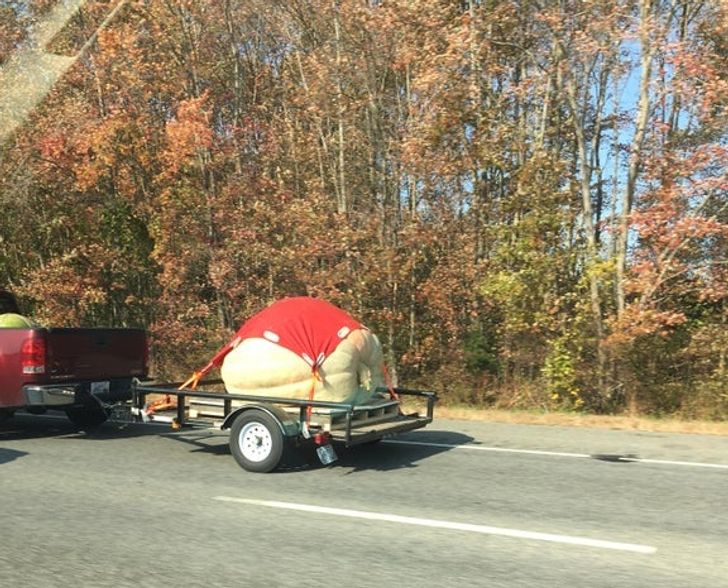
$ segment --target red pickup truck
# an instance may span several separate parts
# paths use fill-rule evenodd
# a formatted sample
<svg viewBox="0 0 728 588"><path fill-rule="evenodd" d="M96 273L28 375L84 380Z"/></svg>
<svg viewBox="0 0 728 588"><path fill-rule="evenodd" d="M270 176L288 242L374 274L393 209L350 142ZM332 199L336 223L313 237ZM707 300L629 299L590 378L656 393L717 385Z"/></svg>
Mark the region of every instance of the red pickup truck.
<svg viewBox="0 0 728 588"><path fill-rule="evenodd" d="M144 379L148 372L148 350L146 333L143 329L113 328L41 328L28 321L28 326L19 326L16 319L11 328L0 327L0 423L19 409L39 414L53 409L64 411L73 423L82 428L92 428L104 422L108 416L108 406L112 403L131 399L132 382L135 378ZM17 302L11 293L0 289L0 316L20 313Z"/></svg>

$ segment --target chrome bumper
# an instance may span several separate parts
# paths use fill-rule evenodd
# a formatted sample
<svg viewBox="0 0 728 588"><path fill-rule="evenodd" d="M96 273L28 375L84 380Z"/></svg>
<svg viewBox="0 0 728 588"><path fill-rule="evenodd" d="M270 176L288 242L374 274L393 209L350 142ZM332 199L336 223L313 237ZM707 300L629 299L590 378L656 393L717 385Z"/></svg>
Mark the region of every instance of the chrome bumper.
<svg viewBox="0 0 728 588"><path fill-rule="evenodd" d="M73 405L76 401L76 385L29 385L23 387L23 392L28 406L62 406Z"/></svg>

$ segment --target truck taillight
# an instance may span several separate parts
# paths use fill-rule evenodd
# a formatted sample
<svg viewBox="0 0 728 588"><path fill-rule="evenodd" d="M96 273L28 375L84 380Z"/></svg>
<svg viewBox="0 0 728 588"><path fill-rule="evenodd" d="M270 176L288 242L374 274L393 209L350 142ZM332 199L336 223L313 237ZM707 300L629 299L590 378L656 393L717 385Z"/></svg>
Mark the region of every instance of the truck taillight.
<svg viewBox="0 0 728 588"><path fill-rule="evenodd" d="M46 367L46 346L45 339L36 337L31 337L23 342L21 349L21 365L23 374L41 374L45 373Z"/></svg>

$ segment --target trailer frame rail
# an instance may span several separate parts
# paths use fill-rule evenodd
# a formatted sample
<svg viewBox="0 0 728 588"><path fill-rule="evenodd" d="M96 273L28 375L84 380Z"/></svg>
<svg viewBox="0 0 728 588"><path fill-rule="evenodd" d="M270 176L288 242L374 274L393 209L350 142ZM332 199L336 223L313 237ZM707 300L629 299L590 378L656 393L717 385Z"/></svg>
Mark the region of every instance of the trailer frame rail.
<svg viewBox="0 0 728 588"><path fill-rule="evenodd" d="M187 400L192 398L222 400L223 422L222 428L229 428L231 415L256 406L271 406L290 409L298 409L298 425L305 438L313 432L306 431L308 409L325 409L343 412L343 426L332 427L327 433L333 441L344 443L347 447L366 443L423 427L432 422L437 395L435 392L399 387L390 390L398 397L415 397L426 401L426 414L422 416L418 413L404 414L400 412L393 418L372 424L367 422L357 423L356 416L372 408L371 404L357 404L327 401L288 398L220 392L201 389L180 389L182 382L168 383L144 383L137 380L132 384L132 404L138 415L145 411L147 396L151 394L174 396L176 400L176 414L172 424L177 428L190 426L194 419L188 415ZM203 386L223 385L222 379L200 381ZM233 406L234 401L246 403L242 406ZM383 388L377 392L385 392L389 390Z"/></svg>

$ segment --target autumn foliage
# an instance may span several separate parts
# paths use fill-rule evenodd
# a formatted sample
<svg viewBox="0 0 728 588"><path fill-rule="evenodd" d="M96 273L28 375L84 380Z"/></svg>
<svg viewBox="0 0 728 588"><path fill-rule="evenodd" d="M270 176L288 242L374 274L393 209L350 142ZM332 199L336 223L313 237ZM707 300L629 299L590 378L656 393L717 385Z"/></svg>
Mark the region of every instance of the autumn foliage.
<svg viewBox="0 0 728 588"><path fill-rule="evenodd" d="M313 295L337 304L370 326L383 340L392 377L404 383L436 388L446 400L503 406L614 412L625 410L723 418L728 414L728 10L722 1L570 0L558 3L430 0L369 2L358 0L153 0L130 2L9 143L0 148L0 283L20 294L37 319L45 324L143 326L153 335L156 372L161 377L181 377L203 364L249 315L284 295ZM112 3L98 0L53 45L58 50L75 51ZM21 35L17 13L0 12L1 61Z"/></svg>

